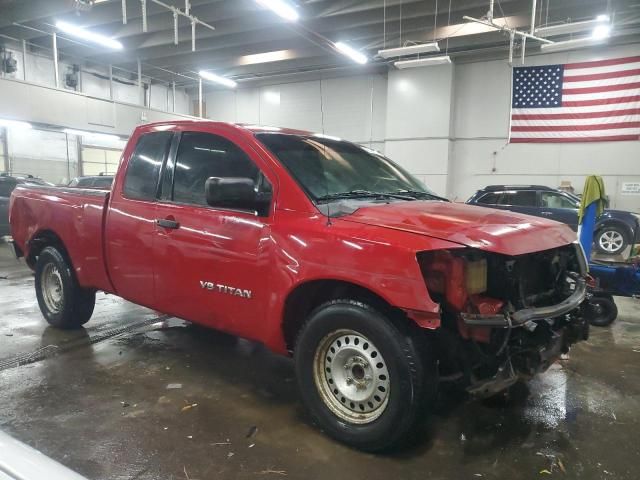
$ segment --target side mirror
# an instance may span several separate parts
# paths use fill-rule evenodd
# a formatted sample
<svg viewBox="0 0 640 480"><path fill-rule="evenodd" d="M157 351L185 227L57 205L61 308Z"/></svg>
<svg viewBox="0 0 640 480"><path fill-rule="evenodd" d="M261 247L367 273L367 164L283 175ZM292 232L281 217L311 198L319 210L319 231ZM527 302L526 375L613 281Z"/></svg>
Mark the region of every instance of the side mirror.
<svg viewBox="0 0 640 480"><path fill-rule="evenodd" d="M255 183L251 178L237 177L230 177L226 178L214 177L209 177L205 183L205 192L207 204L214 207L218 207L245 210L257 211L259 215L266 215L271 199L271 193L257 193Z"/></svg>

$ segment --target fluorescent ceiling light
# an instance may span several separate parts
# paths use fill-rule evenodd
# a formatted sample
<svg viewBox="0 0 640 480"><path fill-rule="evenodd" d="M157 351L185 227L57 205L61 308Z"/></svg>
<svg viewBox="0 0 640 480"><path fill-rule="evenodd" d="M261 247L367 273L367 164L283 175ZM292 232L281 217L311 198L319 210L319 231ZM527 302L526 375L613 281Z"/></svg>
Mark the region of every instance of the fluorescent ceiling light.
<svg viewBox="0 0 640 480"><path fill-rule="evenodd" d="M599 15L596 19L578 22L565 23L546 27L540 27L535 29L535 35L541 37L545 37L568 34L588 31L609 21L609 17L605 15Z"/></svg>
<svg viewBox="0 0 640 480"><path fill-rule="evenodd" d="M336 42L334 45L339 52L350 58L357 63L362 64L366 64L368 60L366 56L360 52L356 50L350 46L342 42Z"/></svg>
<svg viewBox="0 0 640 480"><path fill-rule="evenodd" d="M12 128L27 129L31 129L32 127L31 123L21 121L11 120L0 119L0 127Z"/></svg>
<svg viewBox="0 0 640 480"><path fill-rule="evenodd" d="M592 46L597 45L603 43L604 39L600 39L589 37L586 38L557 42L549 44L541 44L541 50L548 53L553 52L564 51L579 48Z"/></svg>
<svg viewBox="0 0 640 480"><path fill-rule="evenodd" d="M601 40L606 38L610 36L611 28L611 26L607 24L603 24L595 27L592 32L592 38L597 40Z"/></svg>
<svg viewBox="0 0 640 480"><path fill-rule="evenodd" d="M294 58L294 50L277 50L279 51L274 51L256 54L245 55L240 57L239 56L238 65L248 65L286 60Z"/></svg>
<svg viewBox="0 0 640 480"><path fill-rule="evenodd" d="M123 45L118 41L100 34L95 33L75 25L73 25L63 21L56 21L56 28L70 35L117 50L123 49Z"/></svg>
<svg viewBox="0 0 640 480"><path fill-rule="evenodd" d="M95 132L91 132L73 129L63 129L63 132L74 135L86 137L90 137L96 139L100 139L114 141L120 141L120 137L116 135Z"/></svg>
<svg viewBox="0 0 640 480"><path fill-rule="evenodd" d="M199 73L200 77L206 80L220 84L230 88L234 88L238 85L234 80L219 76L212 73L201 70Z"/></svg>
<svg viewBox="0 0 640 480"><path fill-rule="evenodd" d="M255 0L260 4L270 9L283 18L289 21L296 21L299 19L299 15L295 9L291 5L285 1L281 0Z"/></svg>
<svg viewBox="0 0 640 480"><path fill-rule="evenodd" d="M416 54L435 52L440 52L440 49L437 42L432 42L434 43L429 43L414 45L403 47L379 50L377 54L383 58L388 58L404 56Z"/></svg>
<svg viewBox="0 0 640 480"><path fill-rule="evenodd" d="M446 56L428 57L429 58L411 60L399 61L394 62L394 66L399 69L402 69L418 67L438 65L452 63L450 58L447 54Z"/></svg>

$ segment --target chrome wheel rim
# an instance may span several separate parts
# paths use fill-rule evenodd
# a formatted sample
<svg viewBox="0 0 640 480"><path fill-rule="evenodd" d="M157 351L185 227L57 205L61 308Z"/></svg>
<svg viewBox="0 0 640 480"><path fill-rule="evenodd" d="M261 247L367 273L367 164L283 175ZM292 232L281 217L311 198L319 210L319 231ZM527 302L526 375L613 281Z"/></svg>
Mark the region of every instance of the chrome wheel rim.
<svg viewBox="0 0 640 480"><path fill-rule="evenodd" d="M601 248L605 251L609 253L614 253L620 250L624 242L623 236L619 232L615 231L604 231L599 237L599 244Z"/></svg>
<svg viewBox="0 0 640 480"><path fill-rule="evenodd" d="M64 299L62 278L58 268L53 263L48 263L43 269L41 277L41 289L44 302L47 308L51 313L56 314L62 310Z"/></svg>
<svg viewBox="0 0 640 480"><path fill-rule="evenodd" d="M365 336L352 330L345 329L332 332L323 338L316 349L314 360L314 378L316 386L325 405L339 418L350 423L363 424L373 422L384 412L388 404L390 389L390 380L386 362L377 347Z"/></svg>

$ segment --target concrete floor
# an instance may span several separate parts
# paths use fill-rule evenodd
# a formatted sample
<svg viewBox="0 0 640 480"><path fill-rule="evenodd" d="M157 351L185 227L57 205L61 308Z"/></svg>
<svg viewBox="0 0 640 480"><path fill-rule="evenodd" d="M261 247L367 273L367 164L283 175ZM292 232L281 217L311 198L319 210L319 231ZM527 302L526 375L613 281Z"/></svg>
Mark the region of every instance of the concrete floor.
<svg viewBox="0 0 640 480"><path fill-rule="evenodd" d="M561 478L638 480L640 473L640 302L619 298L620 317L611 328L593 329L591 339L573 349L569 358L529 384L527 392L507 402L481 402L442 393L428 433L411 450L391 455L367 455L333 442L309 424L297 397L292 365L289 359L274 356L258 345L234 339L172 319L100 293L93 319L81 331L65 332L46 327L35 300L32 275L23 264L11 258L5 245L0 250L0 428L91 479L249 479L282 477L312 479L452 479ZM181 388L167 388L171 384L180 384Z"/></svg>

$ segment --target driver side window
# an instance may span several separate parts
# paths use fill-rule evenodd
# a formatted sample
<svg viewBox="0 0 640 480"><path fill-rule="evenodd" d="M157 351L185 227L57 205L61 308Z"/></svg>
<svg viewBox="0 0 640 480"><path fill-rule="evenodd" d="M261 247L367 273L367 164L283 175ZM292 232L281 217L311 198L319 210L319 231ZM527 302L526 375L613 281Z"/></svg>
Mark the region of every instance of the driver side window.
<svg viewBox="0 0 640 480"><path fill-rule="evenodd" d="M241 177L253 179L256 190L265 190L270 188L268 182L257 167L239 147L229 140L217 135L201 132L184 132L181 137L176 156L174 171L174 182L172 199L176 202L207 206L205 191L205 183L208 178L213 177L227 178L232 177Z"/></svg>

